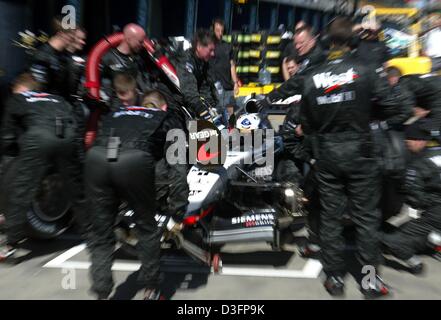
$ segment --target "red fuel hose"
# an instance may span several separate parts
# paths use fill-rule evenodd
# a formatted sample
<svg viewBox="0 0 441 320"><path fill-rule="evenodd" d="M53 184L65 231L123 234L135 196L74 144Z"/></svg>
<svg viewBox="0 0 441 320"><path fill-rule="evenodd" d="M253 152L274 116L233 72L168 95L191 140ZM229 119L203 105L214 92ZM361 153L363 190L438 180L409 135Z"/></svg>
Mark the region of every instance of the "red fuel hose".
<svg viewBox="0 0 441 320"><path fill-rule="evenodd" d="M102 57L112 48L119 46L124 39L123 33L115 33L97 43L91 51L88 57L86 68L86 82L85 86L88 90L90 98L100 101L100 90L101 86L100 79L100 72L99 68ZM166 57L156 50L154 44L150 39L146 38L144 42L144 47L153 61L166 75L179 91L179 81L175 69ZM93 110L88 121L86 130L85 143L87 149L90 148L96 137L98 126L98 122L102 112L98 107L97 109Z"/></svg>
<svg viewBox="0 0 441 320"><path fill-rule="evenodd" d="M90 98L100 101L100 89L101 85L100 80L100 73L99 68L102 57L112 48L117 47L124 39L123 33L116 33L98 42L91 51L87 60L86 71L86 82L85 86L88 90ZM86 130L85 143L86 149L89 149L96 137L98 126L98 122L102 112L102 109L97 108L91 112L91 114L87 124Z"/></svg>

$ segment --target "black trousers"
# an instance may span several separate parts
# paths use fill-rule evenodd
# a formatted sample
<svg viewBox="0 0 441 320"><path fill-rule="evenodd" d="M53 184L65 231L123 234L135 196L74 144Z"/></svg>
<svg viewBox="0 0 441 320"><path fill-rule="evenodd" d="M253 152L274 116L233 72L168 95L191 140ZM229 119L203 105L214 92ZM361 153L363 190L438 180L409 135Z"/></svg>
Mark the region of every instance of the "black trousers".
<svg viewBox="0 0 441 320"><path fill-rule="evenodd" d="M307 219L308 237L309 244L320 245L319 237L320 223L320 201L318 189L317 172L312 168L305 177L304 190L305 197L309 200L305 207L308 213Z"/></svg>
<svg viewBox="0 0 441 320"><path fill-rule="evenodd" d="M279 160L279 164L276 173L276 180L282 182L290 182L301 186L304 190L305 196L309 200L306 205L306 209L308 213L307 218L308 239L311 244L319 245L320 205L319 201L316 174L314 170L310 170L307 175L303 178L294 160L289 158L289 154L287 156Z"/></svg>
<svg viewBox="0 0 441 320"><path fill-rule="evenodd" d="M37 192L41 182L52 166L55 166L57 171L62 177L66 184L67 190L71 196L75 211L79 214L84 214L84 210L81 210L81 205L79 193L83 188L77 184L79 180L75 179L75 164L73 160L75 138L75 134L73 128L67 128L65 134L65 138L57 138L53 129L37 128L32 128L22 137L20 145L20 152L18 156L12 160L11 167L13 172L6 173L3 189L7 194L5 215L6 221L6 233L8 243L14 245L26 237L27 213Z"/></svg>
<svg viewBox="0 0 441 320"><path fill-rule="evenodd" d="M322 251L321 258L325 273L329 274L345 272L344 256L345 242L342 233L344 228L342 221L345 211L342 207L347 205L356 229L357 257L361 265L370 265L377 267L380 262L379 229L381 221L381 214L377 208L381 192L381 183L380 172L376 161L368 150L364 150L364 143L362 139L356 137L352 140L342 135L336 139L322 142L320 152L320 159L317 164L317 176L321 209L320 214L320 240Z"/></svg>
<svg viewBox="0 0 441 320"><path fill-rule="evenodd" d="M96 294L109 296L114 285L111 269L113 262L113 257L116 241L114 233L114 228L119 206L121 200L125 200L134 212L138 242L139 257L142 265L140 271L138 280L143 287L155 289L159 284L160 248L161 233L154 218L156 210L155 197L155 166L152 157L147 153L136 150L121 151L117 162L109 162L106 157L107 153L105 147L94 147L86 154L85 173L86 195L88 210L92 223L92 229L89 247L92 263L91 269L92 289Z"/></svg>
<svg viewBox="0 0 441 320"><path fill-rule="evenodd" d="M403 225L395 232L391 234L384 234L383 237L382 242L393 255L402 260L408 260L414 255L425 250L427 247L427 239L429 234L433 231L441 232L441 211L439 207L422 213L421 218L409 221Z"/></svg>

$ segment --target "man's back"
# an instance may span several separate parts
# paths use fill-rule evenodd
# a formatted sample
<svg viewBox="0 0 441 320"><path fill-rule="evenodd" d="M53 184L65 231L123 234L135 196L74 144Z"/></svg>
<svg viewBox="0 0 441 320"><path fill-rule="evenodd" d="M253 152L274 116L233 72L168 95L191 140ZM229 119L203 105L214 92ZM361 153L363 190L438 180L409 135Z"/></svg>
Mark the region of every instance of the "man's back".
<svg viewBox="0 0 441 320"><path fill-rule="evenodd" d="M97 140L96 145L101 146L106 146L108 138L112 136L121 138L121 148L135 149L139 149L147 152L161 159L165 139L165 135L162 129L164 121L169 119L166 112L158 109L133 106L134 107L124 107L106 116L103 120L102 126ZM161 130L161 134L157 133Z"/></svg>
<svg viewBox="0 0 441 320"><path fill-rule="evenodd" d="M73 114L73 107L65 101L62 97L42 92L35 92L29 91L19 94L15 94L7 101L7 117L4 121L16 121L15 125L19 125L26 130L32 127L55 127L55 121L56 117L60 117L69 121L74 121ZM11 124L7 123L6 126Z"/></svg>
<svg viewBox="0 0 441 320"><path fill-rule="evenodd" d="M337 132L351 131L360 133L369 131L369 123L371 115L372 101L375 83L374 72L366 68L364 64L349 53L338 59L331 60L319 66L312 72L306 76L304 80L303 100L304 107L302 108L307 119L307 124L310 130L323 134Z"/></svg>
<svg viewBox="0 0 441 320"><path fill-rule="evenodd" d="M232 49L231 45L223 41L219 41L216 45L215 57L211 60L209 64L210 68L210 75L213 81L220 81L222 85L224 90L228 90L230 91L234 89L234 84L231 75L231 62L234 58Z"/></svg>
<svg viewBox="0 0 441 320"><path fill-rule="evenodd" d="M421 209L425 210L431 207L441 205L441 148L437 146L435 147L430 147L425 149L421 155L416 155L410 163L407 171L406 180L403 191L405 191L407 203L415 209Z"/></svg>
<svg viewBox="0 0 441 320"><path fill-rule="evenodd" d="M400 80L400 84L404 85L406 89L414 93L416 101L416 105L423 108L431 109L437 106L441 106L441 77L437 75L433 74L426 74L424 75L409 75L403 76Z"/></svg>

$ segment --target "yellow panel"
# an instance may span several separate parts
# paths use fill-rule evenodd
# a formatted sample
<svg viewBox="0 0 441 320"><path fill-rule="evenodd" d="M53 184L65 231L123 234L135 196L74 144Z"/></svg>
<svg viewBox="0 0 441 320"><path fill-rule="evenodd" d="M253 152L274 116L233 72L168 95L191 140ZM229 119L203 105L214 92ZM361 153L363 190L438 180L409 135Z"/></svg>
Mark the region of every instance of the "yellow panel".
<svg viewBox="0 0 441 320"><path fill-rule="evenodd" d="M250 83L249 85L241 87L239 91L238 97L241 96L247 96L252 94L255 93L256 95L267 94L269 93L280 86L280 84L272 84L265 86L261 86L260 87L258 83Z"/></svg>
<svg viewBox="0 0 441 320"><path fill-rule="evenodd" d="M280 71L280 67L267 67L267 70L272 74L278 74Z"/></svg>
<svg viewBox="0 0 441 320"><path fill-rule="evenodd" d="M252 58L260 58L261 52L257 50L250 50L249 52L249 56Z"/></svg>
<svg viewBox="0 0 441 320"><path fill-rule="evenodd" d="M418 57L414 58L396 58L388 61L387 65L392 66L397 68L401 71L403 75L412 74L421 74L430 73L432 65L430 59L426 57Z"/></svg>
<svg viewBox="0 0 441 320"><path fill-rule="evenodd" d="M271 59L279 59L281 55L281 52L279 51L267 51L266 58Z"/></svg>
<svg viewBox="0 0 441 320"><path fill-rule="evenodd" d="M263 89L262 87L244 86L240 88L238 96L246 96L250 95L254 93L257 95L259 95L263 93Z"/></svg>
<svg viewBox="0 0 441 320"><path fill-rule="evenodd" d="M267 44L279 44L281 41L281 36L268 36L267 40Z"/></svg>
<svg viewBox="0 0 441 320"><path fill-rule="evenodd" d="M415 8L376 8L375 12L377 16L378 15L406 15L409 17L410 17L417 14L419 10Z"/></svg>
<svg viewBox="0 0 441 320"><path fill-rule="evenodd" d="M223 38L224 41L228 43L231 43L232 41L232 36L230 35L224 35Z"/></svg>
<svg viewBox="0 0 441 320"><path fill-rule="evenodd" d="M259 71L259 66L249 66L249 72L252 73L258 73Z"/></svg>
<svg viewBox="0 0 441 320"><path fill-rule="evenodd" d="M251 42L260 43L261 41L262 35L260 34L254 34L252 35L251 36Z"/></svg>
<svg viewBox="0 0 441 320"><path fill-rule="evenodd" d="M249 51L240 51L238 55L239 58L247 59L251 56L250 55Z"/></svg>

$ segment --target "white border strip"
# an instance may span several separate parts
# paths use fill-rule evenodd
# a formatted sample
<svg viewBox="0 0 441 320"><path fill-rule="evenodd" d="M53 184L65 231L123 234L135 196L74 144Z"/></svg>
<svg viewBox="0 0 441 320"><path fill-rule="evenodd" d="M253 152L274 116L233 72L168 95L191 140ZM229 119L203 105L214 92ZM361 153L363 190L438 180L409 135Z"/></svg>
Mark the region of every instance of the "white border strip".
<svg viewBox="0 0 441 320"><path fill-rule="evenodd" d="M54 259L50 261L42 267L47 268L61 268L59 267L68 260L86 249L86 244L82 244L77 246L70 249Z"/></svg>
<svg viewBox="0 0 441 320"><path fill-rule="evenodd" d="M316 279L319 275L322 269L322 265L319 261L310 259L307 262L303 269L304 270L286 270L276 269L254 268L247 268L229 267L223 266L220 275L235 276L262 277L285 278L295 278Z"/></svg>
<svg viewBox="0 0 441 320"><path fill-rule="evenodd" d="M268 268L259 268L233 267L223 266L219 275L224 276L235 276L258 277L281 278L292 278L315 279L318 277L322 269L321 263L317 260L309 259L302 270L288 270ZM67 261L87 248L85 244L80 245L70 249L54 259L45 264L42 268L72 269L83 270L87 270L91 267L91 262L79 261ZM112 269L113 271L128 272L135 272L139 270L142 264L138 263L130 263L114 262Z"/></svg>

